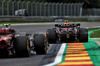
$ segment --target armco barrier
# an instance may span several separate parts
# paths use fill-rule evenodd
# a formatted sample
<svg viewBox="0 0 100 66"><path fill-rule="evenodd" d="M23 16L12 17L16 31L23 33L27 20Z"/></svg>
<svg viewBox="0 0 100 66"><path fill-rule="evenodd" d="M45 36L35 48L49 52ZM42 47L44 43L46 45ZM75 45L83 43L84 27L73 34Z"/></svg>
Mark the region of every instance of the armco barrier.
<svg viewBox="0 0 100 66"><path fill-rule="evenodd" d="M53 17L48 16L50 17L46 16L48 17L42 17L44 16L40 17L33 17L27 16L29 17L21 16L0 16L0 22L6 22L4 21L9 22L54 22L56 18L57 19L60 19L72 21L100 21L100 17L98 16L99 17L93 16L89 17L91 16L72 16L66 17L68 16L64 17L66 16L62 17L52 16Z"/></svg>

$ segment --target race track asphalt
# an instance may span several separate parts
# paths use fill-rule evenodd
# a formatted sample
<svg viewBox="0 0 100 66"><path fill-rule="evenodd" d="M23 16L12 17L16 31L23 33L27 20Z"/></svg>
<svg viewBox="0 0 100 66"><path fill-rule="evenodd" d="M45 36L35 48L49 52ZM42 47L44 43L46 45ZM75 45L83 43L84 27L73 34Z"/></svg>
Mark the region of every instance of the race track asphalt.
<svg viewBox="0 0 100 66"><path fill-rule="evenodd" d="M45 55L35 55L35 54L30 57L26 57L18 58L14 57L8 58L0 58L0 66L41 66L45 64L47 64L53 62L54 59L57 53L58 52L61 45L62 44L51 44L47 54ZM11 27L16 30L20 32L33 33L31 34L37 33L41 33L45 34L46 29L53 28L54 26L54 24L33 24L29 25L12 25ZM93 27L100 26L100 23L81 23L81 27L89 27L89 28ZM1 29L1 25L0 27Z"/></svg>

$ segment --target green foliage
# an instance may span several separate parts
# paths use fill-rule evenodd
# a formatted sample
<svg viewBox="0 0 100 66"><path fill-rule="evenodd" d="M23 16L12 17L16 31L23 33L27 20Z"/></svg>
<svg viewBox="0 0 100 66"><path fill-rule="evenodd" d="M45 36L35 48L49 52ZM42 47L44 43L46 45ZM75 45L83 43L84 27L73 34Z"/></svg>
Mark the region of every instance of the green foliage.
<svg viewBox="0 0 100 66"><path fill-rule="evenodd" d="M98 31L96 31L90 34L92 35L89 37L94 38L100 38L100 30Z"/></svg>
<svg viewBox="0 0 100 66"><path fill-rule="evenodd" d="M89 28L88 31L100 29L100 27L96 27L98 28Z"/></svg>
<svg viewBox="0 0 100 66"><path fill-rule="evenodd" d="M29 1L34 2L32 1L37 2L49 2L62 3L84 3L83 8L100 8L100 0L15 0L16 1ZM5 0L5 1L9 1L10 0ZM2 1L4 0L0 0L1 1ZM13 1L15 1L13 0L11 0Z"/></svg>
<svg viewBox="0 0 100 66"><path fill-rule="evenodd" d="M58 3L56 2L62 3L60 2L67 3L84 3L83 9L84 8L100 8L100 0L26 0L24 1L29 1L33 2L31 1L38 2L55 2ZM18 0L18 1L19 1L20 0ZM24 0L22 0L22 1L23 1Z"/></svg>

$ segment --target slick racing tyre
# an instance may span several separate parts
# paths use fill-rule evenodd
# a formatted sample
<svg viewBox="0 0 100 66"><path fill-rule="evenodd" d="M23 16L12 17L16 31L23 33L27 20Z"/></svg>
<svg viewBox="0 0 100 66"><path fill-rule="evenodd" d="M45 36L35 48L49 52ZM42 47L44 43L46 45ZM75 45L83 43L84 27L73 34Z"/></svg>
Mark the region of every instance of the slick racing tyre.
<svg viewBox="0 0 100 66"><path fill-rule="evenodd" d="M46 33L46 36L48 43L56 43L57 38L57 34L55 30L51 29L48 29Z"/></svg>
<svg viewBox="0 0 100 66"><path fill-rule="evenodd" d="M18 36L20 37L16 37L14 42L15 52L16 56L20 57L24 56L25 57L29 57L30 55L29 40L26 36Z"/></svg>
<svg viewBox="0 0 100 66"><path fill-rule="evenodd" d="M36 54L39 54L37 55L42 54L46 54L47 50L45 40L45 36L42 34L38 34L34 35L34 43Z"/></svg>
<svg viewBox="0 0 100 66"><path fill-rule="evenodd" d="M88 29L84 28L80 28L79 33L80 31L79 36L79 41L82 42L88 42Z"/></svg>

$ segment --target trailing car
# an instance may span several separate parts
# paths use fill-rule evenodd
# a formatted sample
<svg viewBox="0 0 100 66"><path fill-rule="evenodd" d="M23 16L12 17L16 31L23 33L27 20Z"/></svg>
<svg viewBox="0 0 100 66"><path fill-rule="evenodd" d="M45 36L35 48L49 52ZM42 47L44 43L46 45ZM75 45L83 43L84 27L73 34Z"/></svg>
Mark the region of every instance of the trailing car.
<svg viewBox="0 0 100 66"><path fill-rule="evenodd" d="M1 30L0 31L0 57L7 57L8 56L10 52L15 56L16 56L20 57L19 56L23 57L21 56L28 57L31 55L31 51L34 51L32 52L36 51L36 54L46 54L47 49L46 45L45 36L42 34L37 34L32 37L32 35L28 34L24 35L24 36L18 34L20 33L18 33L14 30L10 28L8 24L4 24Z"/></svg>
<svg viewBox="0 0 100 66"><path fill-rule="evenodd" d="M63 42L88 42L88 29L84 28L80 28L80 24L55 24L55 28L51 29L47 29L46 34L46 38L49 44L50 43Z"/></svg>

